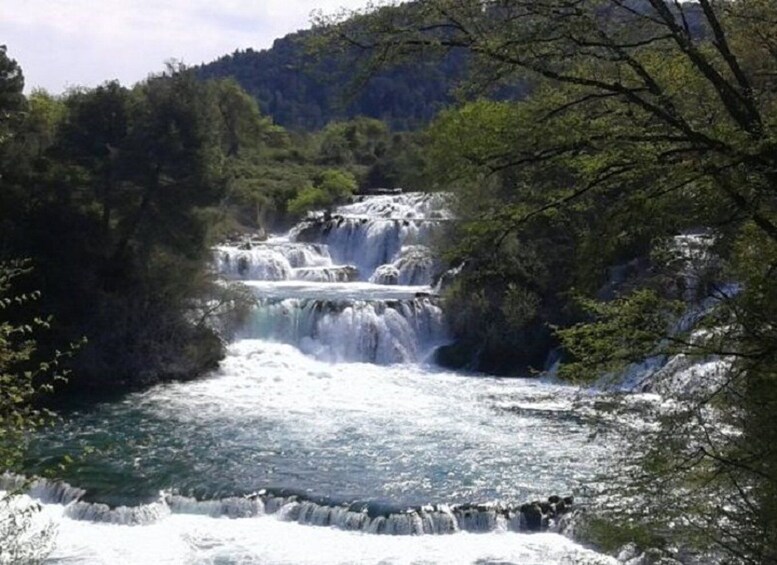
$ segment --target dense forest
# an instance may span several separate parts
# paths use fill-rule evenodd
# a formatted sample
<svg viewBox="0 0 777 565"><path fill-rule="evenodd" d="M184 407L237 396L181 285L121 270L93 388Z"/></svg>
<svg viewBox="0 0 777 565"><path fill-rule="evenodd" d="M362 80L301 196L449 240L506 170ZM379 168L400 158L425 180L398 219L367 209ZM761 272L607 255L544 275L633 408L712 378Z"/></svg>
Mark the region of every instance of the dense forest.
<svg viewBox="0 0 777 565"><path fill-rule="evenodd" d="M440 110L454 101L454 90L466 71L467 60L463 52L454 52L439 60L418 61L374 73L360 72L358 66L343 64L359 54L359 47L351 47L345 57L339 50L311 52L310 43L318 37L314 31L304 31L276 40L272 48L264 51L238 51L197 68L198 75L203 78L234 78L244 90L257 99L263 113L272 117L275 123L296 130L316 130L333 121L362 116L382 120L393 130L412 130L428 123Z"/></svg>

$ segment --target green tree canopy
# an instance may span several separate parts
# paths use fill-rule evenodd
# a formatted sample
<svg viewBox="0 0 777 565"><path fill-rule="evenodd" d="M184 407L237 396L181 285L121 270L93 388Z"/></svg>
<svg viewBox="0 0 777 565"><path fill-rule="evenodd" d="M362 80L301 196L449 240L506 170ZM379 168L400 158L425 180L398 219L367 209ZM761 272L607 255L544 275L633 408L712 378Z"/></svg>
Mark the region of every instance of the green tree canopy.
<svg viewBox="0 0 777 565"><path fill-rule="evenodd" d="M723 264L719 277L740 282L740 292L721 301L709 323L718 327L702 345L673 336L688 355L725 354L733 359L726 386L716 393L725 418L742 435L718 433L701 408L667 421L650 450L657 487L647 495L643 515L668 517L663 526L680 540L702 539L719 545L734 563L773 563L777 557L777 457L774 418L777 394L772 327L777 311L772 257L777 246L777 201L772 195L777 184L775 58L777 12L772 2L700 0L696 3L609 0L493 1L431 0L386 7L339 22L326 21L331 38L364 47L375 68L417 56L465 50L472 58L472 90L490 91L519 80L531 85L532 95L526 102L481 102L448 112L433 126L433 168L442 180L461 187L462 234L450 256L469 265L452 291L457 303L453 318L461 338L488 359L511 353L529 334L517 330L539 311L539 322L568 326L575 321L593 323L562 334L575 362L610 371L650 349L650 337L666 324L665 339L671 337L671 309L660 304L678 297L677 275L651 257L651 251L688 229L706 229ZM475 320L493 320L496 330L483 332ZM612 268L627 274L615 285ZM588 308L580 310L574 297L582 295ZM624 298L605 306L589 301Z"/></svg>

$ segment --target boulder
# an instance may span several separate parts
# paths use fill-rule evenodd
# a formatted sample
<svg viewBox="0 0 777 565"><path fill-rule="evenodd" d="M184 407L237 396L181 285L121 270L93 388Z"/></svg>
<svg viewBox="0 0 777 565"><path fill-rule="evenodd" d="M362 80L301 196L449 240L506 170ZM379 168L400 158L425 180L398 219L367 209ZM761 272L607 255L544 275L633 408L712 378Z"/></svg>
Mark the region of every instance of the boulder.
<svg viewBox="0 0 777 565"><path fill-rule="evenodd" d="M543 527L544 517L538 502L537 503L525 504L521 506L520 511L524 518L527 530L535 532L541 531Z"/></svg>

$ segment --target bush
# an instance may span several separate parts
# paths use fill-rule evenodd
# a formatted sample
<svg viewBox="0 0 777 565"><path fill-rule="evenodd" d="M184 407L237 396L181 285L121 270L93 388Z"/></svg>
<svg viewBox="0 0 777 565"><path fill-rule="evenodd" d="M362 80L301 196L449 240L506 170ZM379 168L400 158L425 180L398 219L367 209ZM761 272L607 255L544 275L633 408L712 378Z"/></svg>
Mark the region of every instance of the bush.
<svg viewBox="0 0 777 565"><path fill-rule="evenodd" d="M301 216L308 211L318 209L326 208L343 201L357 189L357 182L353 175L346 171L331 169L327 169L320 174L315 186L307 185L292 199L288 202L287 211L294 216Z"/></svg>
<svg viewBox="0 0 777 565"><path fill-rule="evenodd" d="M46 558L53 549L56 531L52 524L41 520L39 505L20 495L7 494L0 496L0 565L12 565L17 564L34 565L44 562Z"/></svg>
<svg viewBox="0 0 777 565"><path fill-rule="evenodd" d="M321 189L309 185L301 190L293 199L289 201L287 208L289 213L295 216L301 216L309 210L324 208L332 204L333 200L328 193Z"/></svg>

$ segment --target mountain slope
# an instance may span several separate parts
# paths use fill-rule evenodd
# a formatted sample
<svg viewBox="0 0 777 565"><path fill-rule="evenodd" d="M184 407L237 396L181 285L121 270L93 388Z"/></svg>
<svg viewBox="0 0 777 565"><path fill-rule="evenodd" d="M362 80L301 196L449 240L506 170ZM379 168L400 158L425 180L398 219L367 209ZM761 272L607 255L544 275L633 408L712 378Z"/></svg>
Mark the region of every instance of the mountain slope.
<svg viewBox="0 0 777 565"><path fill-rule="evenodd" d="M390 69L372 77L355 96L349 96L349 86L356 77L353 67L343 68L343 60L330 55L315 61L305 52L304 40L310 37L312 31L302 31L276 40L272 48L264 51L247 50L234 52L197 68L200 78L216 78L233 77L248 92L257 99L264 114L272 116L276 124L293 129L317 129L334 120L345 119L360 115L376 118L386 122L395 130L414 129L428 122L439 110L453 101L452 92L466 71L466 61L463 53L453 53L441 61L420 61Z"/></svg>

